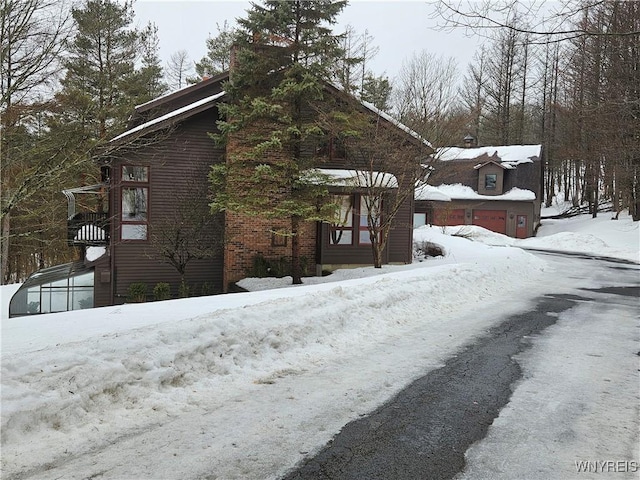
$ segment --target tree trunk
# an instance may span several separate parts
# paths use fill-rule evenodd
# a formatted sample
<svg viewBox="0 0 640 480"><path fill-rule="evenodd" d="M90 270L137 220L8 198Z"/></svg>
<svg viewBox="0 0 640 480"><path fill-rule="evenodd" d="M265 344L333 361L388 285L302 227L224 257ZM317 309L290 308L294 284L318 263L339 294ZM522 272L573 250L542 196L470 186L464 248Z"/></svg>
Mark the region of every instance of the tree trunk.
<svg viewBox="0 0 640 480"><path fill-rule="evenodd" d="M382 268L382 249L380 244L378 241L372 240L372 249L374 265L374 268Z"/></svg>
<svg viewBox="0 0 640 480"><path fill-rule="evenodd" d="M547 177L546 186L546 190L545 207L552 207L553 199L555 195L555 186L554 171L551 167L550 163L548 161L546 171Z"/></svg>
<svg viewBox="0 0 640 480"><path fill-rule="evenodd" d="M629 180L630 188L629 188L631 200L629 208L631 216L633 221L640 221L640 180L638 177L638 169L634 166L631 171Z"/></svg>
<svg viewBox="0 0 640 480"><path fill-rule="evenodd" d="M302 284L302 278L300 262L299 228L300 224L300 217L294 214L291 218L291 232L292 236L291 247L291 264L292 284L296 285L298 284Z"/></svg>
<svg viewBox="0 0 640 480"><path fill-rule="evenodd" d="M9 248L10 236L10 214L11 213L7 212L2 220L2 225L0 237L1 241L1 250L0 283L4 284L8 283Z"/></svg>

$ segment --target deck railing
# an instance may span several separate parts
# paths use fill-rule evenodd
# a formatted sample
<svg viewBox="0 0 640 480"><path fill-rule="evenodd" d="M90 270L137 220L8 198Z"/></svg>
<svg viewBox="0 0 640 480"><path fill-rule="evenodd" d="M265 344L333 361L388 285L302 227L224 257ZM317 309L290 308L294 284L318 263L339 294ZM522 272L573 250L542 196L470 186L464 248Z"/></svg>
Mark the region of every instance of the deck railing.
<svg viewBox="0 0 640 480"><path fill-rule="evenodd" d="M109 244L109 217L108 213L94 212L79 212L68 219L67 239L70 246L84 245L87 246L103 246Z"/></svg>

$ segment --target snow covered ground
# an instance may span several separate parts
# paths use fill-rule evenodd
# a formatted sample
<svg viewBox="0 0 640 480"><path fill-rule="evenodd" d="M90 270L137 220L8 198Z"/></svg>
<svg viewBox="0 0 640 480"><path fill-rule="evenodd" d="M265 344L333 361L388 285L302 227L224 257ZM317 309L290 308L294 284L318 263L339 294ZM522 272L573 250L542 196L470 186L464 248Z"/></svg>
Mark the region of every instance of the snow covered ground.
<svg viewBox="0 0 640 480"><path fill-rule="evenodd" d="M406 266L344 270L327 277L307 279L306 285L285 289L287 280L244 280L248 293L104 308L26 318L6 319L9 286L2 288L2 478L201 478L206 475L222 478L277 478L307 455L324 445L344 424L374 409L411 381L439 365L485 331L501 318L490 313L497 309L506 315L528 310L534 298L548 291L572 293L557 267L521 249L517 245L598 253L638 261L638 225L625 216L615 222L603 213L599 218L544 222L537 239L516 241L475 228L464 231L472 239L449 235L452 229L423 227L415 231L416 239L434 241L445 249L445 257L432 258ZM526 376L486 437L469 451L469 478L509 478L515 464L526 470L539 455L567 460L611 459L638 462L637 358L638 318L618 311L615 327L607 320L578 323L575 316L560 319L521 359ZM568 379L552 374L571 357L584 358L594 364L581 363L567 370L568 374L584 371L583 383L596 374L609 377L604 388L581 387L585 402L592 400L598 405L587 419L579 414L559 433L549 409L575 408L576 397L562 388ZM611 410L603 388L616 391L619 404L615 419L631 427L598 434ZM568 432L574 433L570 441L541 449L538 443ZM545 478L565 478L576 469L572 463L563 470L546 470ZM485 464L486 458L508 458L510 470ZM500 438L518 439L526 453L500 442ZM517 437L521 421L526 421L527 438ZM614 370L635 372L635 378L617 374ZM594 431L603 446L592 446ZM588 348L596 338L598 351Z"/></svg>

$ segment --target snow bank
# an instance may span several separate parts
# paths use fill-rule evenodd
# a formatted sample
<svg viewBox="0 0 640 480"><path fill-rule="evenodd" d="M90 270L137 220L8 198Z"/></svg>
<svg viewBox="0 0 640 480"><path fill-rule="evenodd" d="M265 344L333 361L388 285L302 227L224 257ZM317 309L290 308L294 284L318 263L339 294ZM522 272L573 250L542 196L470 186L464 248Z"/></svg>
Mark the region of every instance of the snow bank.
<svg viewBox="0 0 640 480"><path fill-rule="evenodd" d="M345 423L374 409L413 379L438 366L468 342L481 335L501 317L528 308L528 301L547 289L561 290L547 264L514 246L522 242L473 226L455 227L424 227L414 230L416 242L429 241L442 246L446 255L410 265L340 270L327 277L305 279L305 285L287 289L289 279L247 279L241 284L254 292L104 308L2 320L2 466L4 476L47 478L204 478L273 478L281 475L303 457L326 443ZM604 376L629 391L613 368L638 337L618 315L609 315L609 321L561 319L550 336L522 358L527 378L490 431L489 440L470 452L470 464L492 456L493 442L509 438L507 452L515 463L524 466L531 450L547 448L544 439L549 432L564 443L563 431L576 423L553 425L544 409L553 407L556 396L572 403L571 390L603 398L594 411L595 427L606 416L609 397L603 389L589 389L592 377ZM613 235L588 231L592 223L581 220L543 225L537 240L558 247L592 249L598 237L597 251L637 252L638 227L626 217L617 222L601 220L595 230L616 227ZM586 375L583 384L567 385L552 378L561 367ZM528 441L524 453L514 447L522 431L544 433ZM17 286L1 287L3 310L10 294ZM616 352L604 365L592 361L604 352ZM583 424L578 433L580 439L590 439L590 430ZM563 224L571 227L570 236L553 230ZM501 466L478 466L480 472L493 471ZM620 415L614 425L632 421ZM530 430L520 428L524 421L533 425ZM620 432L607 432L617 438L625 438ZM625 397L622 404L638 405ZM573 359L571 351L585 353Z"/></svg>
<svg viewBox="0 0 640 480"><path fill-rule="evenodd" d="M414 230L414 239L420 239L422 234L430 229L438 229L450 235L455 235L488 245L497 246L508 246L541 250L551 250L572 253L578 253L615 258L640 263L640 241L639 222L633 222L629 215L621 214L619 220L612 220L610 214L602 214L594 220L590 216L584 215L570 219L556 220L543 220L536 237L524 239L517 239L493 232L479 226L471 225L448 227L421 227Z"/></svg>
<svg viewBox="0 0 640 480"><path fill-rule="evenodd" d="M42 466L63 457L82 458L83 452L105 452L118 439L135 436L136 448L109 454L124 464L109 471L110 477L157 478L161 462L171 461L171 478L184 478L212 470L222 477L264 478L265 461L272 473L293 465L306 449L314 449L326 442L343 424L374 407L431 366L437 365L452 351L486 330L488 316L464 315L470 309L494 308L505 295L534 296L542 281L545 263L520 249L489 247L465 239L448 237L434 229L428 237L469 247L465 253L448 244L450 256L362 278L271 291L106 308L2 321L2 456L4 473L9 476L35 468L38 478L59 477L65 469L48 471ZM183 463L154 454L167 444L167 432L148 440L149 456L139 454L148 441L139 441L152 426L165 425L173 431L172 418L181 418L181 427L199 433L205 409L216 439L202 436L170 445L176 455L196 460ZM320 377L334 372L341 378L324 381L322 389L334 384L363 391L354 397L337 394L331 415L309 420L309 411L325 411L327 399L306 393L304 408L285 398L298 398L295 388L306 388ZM228 460L228 441L241 421L243 445L258 464L253 467L246 461L240 466ZM249 425L232 413L236 399L257 398ZM273 401L262 397L265 386L288 385ZM71 475L91 474L91 463L85 469L69 464ZM281 431L268 422L276 410ZM33 341L34 332L42 328L49 333ZM141 319L145 310L155 311L155 318ZM381 356L388 356L384 369L376 367ZM374 377L361 375L363 362ZM192 315L207 304L208 314ZM302 384L295 387L286 380L293 377ZM529 271L527 282L522 281L521 271ZM136 451L131 461L121 460Z"/></svg>

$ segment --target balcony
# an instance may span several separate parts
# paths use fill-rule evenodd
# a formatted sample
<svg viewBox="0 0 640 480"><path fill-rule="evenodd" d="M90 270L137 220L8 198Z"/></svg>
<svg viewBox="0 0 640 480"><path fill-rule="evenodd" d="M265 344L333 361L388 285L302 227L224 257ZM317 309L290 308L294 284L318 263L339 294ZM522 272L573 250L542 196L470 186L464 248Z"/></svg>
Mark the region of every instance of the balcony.
<svg viewBox="0 0 640 480"><path fill-rule="evenodd" d="M68 202L67 241L69 246L106 246L109 242L109 214L104 212L76 212L76 202L75 195L82 194L91 194L96 195L96 201L90 202L99 210L105 208L103 201L106 197L107 183L93 185L80 187L62 191L66 197Z"/></svg>
<svg viewBox="0 0 640 480"><path fill-rule="evenodd" d="M68 245L73 246L106 246L109 242L109 217L108 213L83 212L74 214L68 221L67 230L67 237Z"/></svg>

